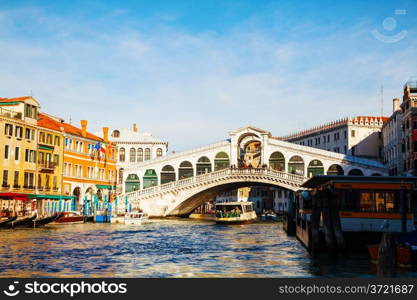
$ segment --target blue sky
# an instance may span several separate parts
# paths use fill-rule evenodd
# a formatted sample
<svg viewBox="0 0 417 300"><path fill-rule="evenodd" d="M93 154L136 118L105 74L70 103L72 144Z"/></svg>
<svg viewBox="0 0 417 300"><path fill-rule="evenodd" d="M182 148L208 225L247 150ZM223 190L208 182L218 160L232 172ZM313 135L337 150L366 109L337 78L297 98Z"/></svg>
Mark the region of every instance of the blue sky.
<svg viewBox="0 0 417 300"><path fill-rule="evenodd" d="M229 131L248 124L269 130L277 136L347 116L380 114L380 86L384 86L384 114L391 114L391 98L402 97L402 87L407 79L417 74L417 1L347 1L336 4L330 1L1 1L0 7L0 97L13 97L31 94L41 102L43 110L78 124L80 119L88 119L90 130L95 131L101 126L127 127L136 122L140 130L151 132L170 143L170 150L183 150L225 139ZM394 42L385 42L391 37L398 37L401 33L402 38ZM376 29L382 39L372 34ZM395 13L395 9L401 9L403 13Z"/></svg>

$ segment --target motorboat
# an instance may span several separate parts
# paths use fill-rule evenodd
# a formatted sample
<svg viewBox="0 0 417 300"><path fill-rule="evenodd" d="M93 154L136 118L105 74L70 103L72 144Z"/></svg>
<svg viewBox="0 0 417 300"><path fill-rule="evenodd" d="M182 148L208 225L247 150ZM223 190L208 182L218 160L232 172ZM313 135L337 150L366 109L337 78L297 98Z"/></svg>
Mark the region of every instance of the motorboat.
<svg viewBox="0 0 417 300"><path fill-rule="evenodd" d="M264 212L261 216L261 220L264 221L278 221L279 219L277 215L277 214L272 211L266 211L268 212Z"/></svg>
<svg viewBox="0 0 417 300"><path fill-rule="evenodd" d="M230 202L216 203L216 224L237 224L250 223L254 222L257 218L256 212L253 210L253 206L252 202L240 202Z"/></svg>
<svg viewBox="0 0 417 300"><path fill-rule="evenodd" d="M63 225L68 224L75 224L84 223L84 217L81 213L74 211L65 211L67 212L62 212L62 216L56 220L52 221L51 224Z"/></svg>
<svg viewBox="0 0 417 300"><path fill-rule="evenodd" d="M141 225L144 221L148 220L148 215L145 214L141 212L130 212L125 214L124 224L129 225Z"/></svg>
<svg viewBox="0 0 417 300"><path fill-rule="evenodd" d="M126 213L118 213L120 214L113 215L111 216L110 223L119 224L125 224L125 217Z"/></svg>

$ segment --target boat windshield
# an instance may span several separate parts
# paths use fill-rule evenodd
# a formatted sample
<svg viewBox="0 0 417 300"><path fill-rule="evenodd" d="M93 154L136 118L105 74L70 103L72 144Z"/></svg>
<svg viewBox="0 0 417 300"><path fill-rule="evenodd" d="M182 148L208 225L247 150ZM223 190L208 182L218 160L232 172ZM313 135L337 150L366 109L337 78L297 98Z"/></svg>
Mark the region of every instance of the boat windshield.
<svg viewBox="0 0 417 300"><path fill-rule="evenodd" d="M244 211L243 212L243 207L239 205L217 205L216 208L216 216L221 218L230 217L239 217Z"/></svg>

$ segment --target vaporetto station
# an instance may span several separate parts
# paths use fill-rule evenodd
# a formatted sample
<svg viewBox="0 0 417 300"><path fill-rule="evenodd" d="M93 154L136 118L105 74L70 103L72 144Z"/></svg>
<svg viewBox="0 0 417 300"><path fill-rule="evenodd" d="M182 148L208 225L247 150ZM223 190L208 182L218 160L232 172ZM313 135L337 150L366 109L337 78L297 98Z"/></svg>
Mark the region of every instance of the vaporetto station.
<svg viewBox="0 0 417 300"><path fill-rule="evenodd" d="M222 191L248 186L255 186L264 185L283 188L295 191L310 177L316 175L361 175L370 176L387 175L386 166L380 162L290 143L273 136L270 132L251 126L247 126L230 132L228 140L187 151L172 154L132 165L123 170L123 191L121 198L127 200L134 208L139 208L151 216L162 216L187 215L203 203L211 199Z"/></svg>

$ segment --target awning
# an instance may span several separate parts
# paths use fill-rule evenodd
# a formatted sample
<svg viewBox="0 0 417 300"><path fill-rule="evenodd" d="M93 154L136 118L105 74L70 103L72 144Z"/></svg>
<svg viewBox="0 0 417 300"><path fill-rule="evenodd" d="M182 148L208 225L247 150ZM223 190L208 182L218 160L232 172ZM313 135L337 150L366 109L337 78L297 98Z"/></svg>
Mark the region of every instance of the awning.
<svg viewBox="0 0 417 300"><path fill-rule="evenodd" d="M71 200L75 198L75 196L71 196L55 195L47 195L35 194L33 195L28 195L30 198L35 199L56 199Z"/></svg>
<svg viewBox="0 0 417 300"><path fill-rule="evenodd" d="M29 200L27 194L11 193L0 193L0 197L1 199L5 199L20 200L25 201Z"/></svg>
<svg viewBox="0 0 417 300"><path fill-rule="evenodd" d="M96 187L99 189L106 189L115 190L116 188L116 186L106 185L98 185L97 183Z"/></svg>
<svg viewBox="0 0 417 300"><path fill-rule="evenodd" d="M53 151L54 149L54 147L46 146L39 145L38 148L44 150L48 150Z"/></svg>

